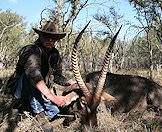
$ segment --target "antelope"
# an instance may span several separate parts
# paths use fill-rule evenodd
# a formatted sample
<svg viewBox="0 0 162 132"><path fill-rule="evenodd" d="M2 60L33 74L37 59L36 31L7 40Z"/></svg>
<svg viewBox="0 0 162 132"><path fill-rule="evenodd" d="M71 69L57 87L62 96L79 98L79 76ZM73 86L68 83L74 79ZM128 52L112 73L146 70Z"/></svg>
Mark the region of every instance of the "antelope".
<svg viewBox="0 0 162 132"><path fill-rule="evenodd" d="M79 89L72 88L72 90L76 92L79 96L80 97L76 103L77 110L79 110L81 117L80 115L81 120L81 124L88 126L92 126L93 127L97 126L97 118L96 114L97 112L96 110L100 102L101 98L101 97L103 94L103 88L106 77L106 75L108 70L109 58L111 51L112 53L113 46L121 28L121 27L111 41L106 53L104 60L102 69L100 74L99 75L99 79L96 81L98 82L96 86L89 85L88 83L84 83L79 70L77 54L78 48L78 43L81 37L81 36L88 25L89 23L85 26L85 27L80 33L76 39L74 43L74 45L72 53L72 62L73 72L76 80L79 87ZM107 93L109 92L107 92L105 96L109 98L106 100L112 100L115 98ZM65 94L65 95L69 92L64 92L63 95ZM70 109L74 111L76 111L72 108ZM67 90L71 92L69 89ZM74 105L74 102L73 104L70 105ZM80 106L80 111L79 109Z"/></svg>
<svg viewBox="0 0 162 132"><path fill-rule="evenodd" d="M143 110L150 108L151 108L155 111L159 117L160 115L160 121L162 121L161 114L162 116L162 86L161 86L152 80L147 78L138 76L130 75L123 75L107 72L107 68L109 57L109 53L110 55L115 40L120 30L119 28L119 30L114 37L111 42L106 53L103 66L101 71L98 71L87 74L84 79L86 83L84 83L79 71L78 63L77 58L77 44L74 45L73 49L72 58L73 70L76 80L78 84L73 85L70 89L68 86L67 90L64 91L63 95L65 95L69 92L74 91L78 94L80 98L78 99L66 108L66 112L72 114L76 114L74 113L80 114L79 115L81 119L81 123L94 126L97 126L96 111L96 109L99 104L101 99L103 99L107 108L111 109L111 113L113 114L114 112L119 111L125 113L129 112L129 111L138 106L140 106L140 109ZM69 122L75 120L75 118L66 118L64 121L64 125L69 125ZM79 90L78 88L79 85Z"/></svg>

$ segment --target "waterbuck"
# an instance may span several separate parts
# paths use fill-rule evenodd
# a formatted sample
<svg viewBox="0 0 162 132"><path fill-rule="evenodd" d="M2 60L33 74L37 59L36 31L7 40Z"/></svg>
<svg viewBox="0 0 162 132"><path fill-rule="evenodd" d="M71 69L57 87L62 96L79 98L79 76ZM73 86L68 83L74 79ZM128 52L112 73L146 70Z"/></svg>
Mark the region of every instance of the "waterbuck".
<svg viewBox="0 0 162 132"><path fill-rule="evenodd" d="M119 32L119 30L112 40L109 47L108 48L102 69L101 71L98 71L87 74L84 79L85 83L84 83L79 71L77 59L77 46L75 43L73 50L72 58L73 68L74 74L78 84L73 85L70 89L69 86L65 92L64 90L64 95L72 91L75 91L80 97L77 101L73 102L66 110L67 114L75 114L80 115L82 124L86 124L97 125L96 114L96 109L99 103L101 98L105 101L107 108L110 108L112 113L116 111L125 112L123 113L128 112L132 109L138 105L136 104L140 105L140 109L144 109L151 108L161 117L162 113L162 86L161 86L155 82L153 80L138 76L130 75L123 75L115 74L108 72L107 71L108 60L108 56L112 49L115 40ZM68 118L64 120L64 125L69 125L69 120L74 120L75 118ZM79 84L79 89L77 88L78 86ZM160 118L161 122L162 118Z"/></svg>

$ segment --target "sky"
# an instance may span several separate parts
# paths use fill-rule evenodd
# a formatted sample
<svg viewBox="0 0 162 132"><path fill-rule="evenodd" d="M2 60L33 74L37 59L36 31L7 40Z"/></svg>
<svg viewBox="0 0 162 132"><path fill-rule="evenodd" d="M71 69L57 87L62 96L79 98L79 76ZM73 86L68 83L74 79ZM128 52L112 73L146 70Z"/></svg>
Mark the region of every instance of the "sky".
<svg viewBox="0 0 162 132"><path fill-rule="evenodd" d="M137 22L136 21L134 17L135 16L135 12L131 5L128 2L128 0L101 0L98 2L98 0L89 0L89 6L88 6L80 13L76 22L76 28L79 28L85 26L85 25L89 20L93 19L94 14L98 12L103 13L103 12L106 13L107 9L112 6L114 6L117 11L124 16L123 19L132 23L132 24ZM43 9L52 7L51 4L54 4L50 1L52 0L0 0L0 9L5 10L10 9L20 15L24 17L25 21L26 22L30 25L32 25L40 22L40 14ZM91 26L97 30L98 29L102 27L101 25L101 27L97 25L96 21L91 22ZM126 27L125 26L121 34L123 34L122 37L126 31ZM103 3L102 5L98 4L99 3ZM123 24L125 23L120 23ZM29 27L30 29L30 26ZM130 34L129 35L130 37Z"/></svg>
<svg viewBox="0 0 162 132"><path fill-rule="evenodd" d="M48 6L48 0L0 0L0 9L4 10L9 9L10 9L20 15L24 17L26 22L31 23L37 23L39 21L40 13L44 8Z"/></svg>

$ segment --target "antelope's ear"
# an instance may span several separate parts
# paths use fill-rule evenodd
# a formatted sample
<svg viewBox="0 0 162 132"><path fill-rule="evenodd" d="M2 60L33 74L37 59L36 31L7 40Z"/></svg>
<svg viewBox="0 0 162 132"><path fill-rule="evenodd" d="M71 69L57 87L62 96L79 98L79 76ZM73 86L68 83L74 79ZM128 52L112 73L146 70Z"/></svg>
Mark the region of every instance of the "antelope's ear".
<svg viewBox="0 0 162 132"><path fill-rule="evenodd" d="M105 92L103 92L101 96L101 101L109 101L116 100L115 97L114 97L109 94Z"/></svg>
<svg viewBox="0 0 162 132"><path fill-rule="evenodd" d="M79 97L79 95L77 93L73 92L70 93L65 96L65 106L67 106L72 103L72 102L77 100Z"/></svg>

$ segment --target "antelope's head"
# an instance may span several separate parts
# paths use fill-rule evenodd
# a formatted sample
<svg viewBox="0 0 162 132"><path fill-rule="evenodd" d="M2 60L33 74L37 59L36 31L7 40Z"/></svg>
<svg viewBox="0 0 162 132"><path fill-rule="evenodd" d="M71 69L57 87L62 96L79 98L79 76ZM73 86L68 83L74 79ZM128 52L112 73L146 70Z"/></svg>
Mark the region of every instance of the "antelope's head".
<svg viewBox="0 0 162 132"><path fill-rule="evenodd" d="M112 51L113 47L113 46L121 28L121 27L111 41L106 53L103 64L101 73L98 80L97 87L96 85L94 86L88 83L84 83L79 70L78 61L78 55L77 57L78 49L78 43L82 35L89 24L89 22L85 27L79 34L76 39L74 43L74 45L72 53L72 65L75 78L77 82L78 83L74 85L67 88L64 89L66 89L63 94L64 95L69 95L69 93L74 92L75 94L75 96L79 96L78 98L67 106L65 110L67 114L77 115L77 117L81 118L81 120L83 124L87 122L89 122L89 113L90 114L96 113L96 108L97 108L99 104L101 99L104 100L110 101L115 99L114 97L107 93L103 92L103 87L105 82L107 71L108 71L109 57ZM66 125L70 123L71 121L71 119L67 119L69 118L65 119L63 124ZM90 120L94 120L94 123L91 124L97 124L95 123L97 119L94 115L95 118L90 119ZM73 120L75 119L75 115L72 119ZM71 96L74 97L74 95Z"/></svg>

